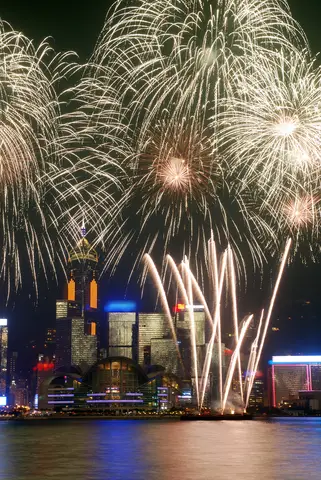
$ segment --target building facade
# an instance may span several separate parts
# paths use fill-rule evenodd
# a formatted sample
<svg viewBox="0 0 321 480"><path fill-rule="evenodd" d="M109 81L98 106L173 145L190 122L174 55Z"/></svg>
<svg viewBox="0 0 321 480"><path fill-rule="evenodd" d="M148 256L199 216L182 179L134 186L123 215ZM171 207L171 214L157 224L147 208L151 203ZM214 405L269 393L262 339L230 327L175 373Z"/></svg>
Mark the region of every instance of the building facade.
<svg viewBox="0 0 321 480"><path fill-rule="evenodd" d="M269 401L271 406L275 407L279 407L286 401L299 399L299 391L316 391L320 390L321 380L321 356L274 356L270 362L269 381Z"/></svg>
<svg viewBox="0 0 321 480"><path fill-rule="evenodd" d="M120 356L129 358L136 361L137 344L136 325L136 312L108 312L108 336L109 356Z"/></svg>
<svg viewBox="0 0 321 480"><path fill-rule="evenodd" d="M62 409L81 409L81 411L105 411L111 410L118 412L129 410L156 410L161 411L169 409L176 405L179 393L176 379L161 372L156 373L149 377L140 366L127 357L109 357L97 362L82 378L78 374L54 375L47 378L40 387L39 408L45 409L49 408Z"/></svg>
<svg viewBox="0 0 321 480"><path fill-rule="evenodd" d="M60 368L64 367L67 369L73 366L77 366L83 371L88 370L97 360L97 335L85 332L85 324L84 319L81 315L81 309L79 309L79 302L74 302L66 300L57 300L56 337L56 368ZM74 315L78 312L78 316ZM94 329L91 333L95 333Z"/></svg>
<svg viewBox="0 0 321 480"><path fill-rule="evenodd" d="M152 338L150 342L151 350L151 365L159 365L163 367L165 371L173 374L178 375L179 373L179 361L177 345L176 345L172 338Z"/></svg>
<svg viewBox="0 0 321 480"><path fill-rule="evenodd" d="M205 358L206 351L205 334L205 315L204 310L198 311L194 309L192 314L186 308L176 313L176 329L177 339L184 369L181 375L185 375L186 380L195 376L194 355L192 349L193 342L192 341L191 315L193 315L195 332L195 341L197 356L198 377L202 374L202 370Z"/></svg>
<svg viewBox="0 0 321 480"><path fill-rule="evenodd" d="M0 319L0 407L7 404L8 384L8 327L8 323L7 319Z"/></svg>
<svg viewBox="0 0 321 480"><path fill-rule="evenodd" d="M158 346L156 340L160 340L168 338L171 338L170 328L167 316L162 313L138 313L138 363L142 366L146 366L164 361L164 356L161 352L163 343L159 342ZM152 340L156 351L152 352ZM169 346L168 341L167 344Z"/></svg>

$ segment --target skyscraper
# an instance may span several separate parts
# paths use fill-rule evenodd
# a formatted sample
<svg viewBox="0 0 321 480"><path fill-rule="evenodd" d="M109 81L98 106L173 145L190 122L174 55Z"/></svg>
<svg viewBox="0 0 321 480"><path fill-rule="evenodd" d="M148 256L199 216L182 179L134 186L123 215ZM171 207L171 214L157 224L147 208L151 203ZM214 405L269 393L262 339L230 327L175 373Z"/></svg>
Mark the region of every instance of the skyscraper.
<svg viewBox="0 0 321 480"><path fill-rule="evenodd" d="M80 302L82 306L82 314L85 318L85 312L89 312L97 310L98 306L98 285L97 281L98 273L97 269L98 265L98 255L86 238L86 230L84 224L81 229L81 238L74 249L70 251L68 263L69 276L68 283L68 300Z"/></svg>
<svg viewBox="0 0 321 480"><path fill-rule="evenodd" d="M0 406L6 405L7 391L8 367L8 324L7 319L0 319Z"/></svg>
<svg viewBox="0 0 321 480"><path fill-rule="evenodd" d="M76 366L85 371L97 361L97 338L94 329L88 334L85 333L85 325L80 306L80 303L67 300L58 300L56 303L56 368L64 367L67 369L72 366Z"/></svg>
<svg viewBox="0 0 321 480"><path fill-rule="evenodd" d="M81 237L74 249L70 250L68 264L68 287L66 300L57 300L56 305L56 367L66 367L77 366L84 372L97 361L97 337L96 326L99 321L98 304L98 285L97 281L98 273L98 255L86 238L86 231L84 223L81 228Z"/></svg>
<svg viewBox="0 0 321 480"><path fill-rule="evenodd" d="M188 379L194 376L193 365L192 342L191 337L192 333L191 324L190 313L187 308L176 313L176 321L177 339L184 367L185 374L185 378ZM193 312L195 328L195 340L197 353L198 371L198 375L201 375L205 356L205 317L204 310L198 311L195 309Z"/></svg>
<svg viewBox="0 0 321 480"><path fill-rule="evenodd" d="M178 375L179 371L179 364L177 348L172 338L152 338L150 342L151 350L151 365L157 365L162 366L167 373Z"/></svg>
<svg viewBox="0 0 321 480"><path fill-rule="evenodd" d="M154 342L155 350L152 356L152 340L168 338L171 338L168 320L165 314L161 313L139 313L138 318L138 363L142 366L151 365L154 361L159 362L161 361L160 355L163 350L163 344L159 343L157 346Z"/></svg>
<svg viewBox="0 0 321 480"><path fill-rule="evenodd" d="M136 336L135 332L136 328L136 312L110 312L108 315L108 320L109 356L123 356L135 360L136 354Z"/></svg>

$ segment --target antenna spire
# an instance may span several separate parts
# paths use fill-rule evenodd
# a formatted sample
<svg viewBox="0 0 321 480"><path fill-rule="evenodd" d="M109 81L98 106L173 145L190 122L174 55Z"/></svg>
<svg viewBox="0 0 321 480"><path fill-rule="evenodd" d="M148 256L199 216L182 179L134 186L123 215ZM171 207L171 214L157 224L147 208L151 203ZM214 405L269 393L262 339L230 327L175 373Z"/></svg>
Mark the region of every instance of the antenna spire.
<svg viewBox="0 0 321 480"><path fill-rule="evenodd" d="M81 229L81 234L83 238L86 236L87 231L86 230L84 217L82 222Z"/></svg>

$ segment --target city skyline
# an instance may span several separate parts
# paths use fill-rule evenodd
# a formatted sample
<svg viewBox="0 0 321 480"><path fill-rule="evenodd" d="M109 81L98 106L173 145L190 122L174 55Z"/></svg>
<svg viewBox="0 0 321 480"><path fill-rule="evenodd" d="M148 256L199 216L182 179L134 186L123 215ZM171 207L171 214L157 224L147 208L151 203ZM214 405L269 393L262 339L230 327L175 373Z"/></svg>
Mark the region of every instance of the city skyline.
<svg viewBox="0 0 321 480"><path fill-rule="evenodd" d="M317 287L319 270L317 265L309 264L308 267L300 265L300 259L296 259L294 263L287 268L287 277L286 284L281 287L280 300L274 315L275 329L273 333L269 335L269 349L281 348L285 338L292 339L288 347L292 350L299 351L308 343L311 350L317 347L311 343L317 336L310 332L318 332L318 319L320 315L320 307ZM20 4L20 10L17 3L0 7L0 15L3 20L8 20L13 26L38 42L44 37L52 35L54 44L58 50L74 49L78 51L84 61L93 49L95 41L102 26L104 16L98 13L98 5L95 13L95 18L87 31L90 33L91 41L69 29L60 27L55 33L56 23L50 14L51 10L47 7L39 8L38 2L33 2L33 7L28 8L28 16ZM57 284L49 278L49 285L40 285L39 307L35 308L30 298L31 282L27 284L24 291L20 292L10 300L9 309L3 309L3 315L9 318L15 337L13 350L21 348L26 339L35 340L39 344L46 328L52 326L54 320L51 306L54 302L61 284L63 276L58 272L59 278ZM122 270L110 278L106 277L102 282L102 298L109 299L123 299L125 291L129 299L137 300L140 295L140 289L138 283L138 278L134 276L132 282L127 287L127 279L130 272ZM243 298L242 307L243 311L251 309L254 301L254 296L263 296L263 291L269 288L269 283L273 280L274 272L271 265L271 270L261 290L259 278L251 278L246 291L244 285L240 287L240 294ZM295 19L301 23L312 45L313 53L317 52L316 29L306 23L306 11L300 7L300 3L293 1L289 3L293 11ZM146 294L141 303L141 309L152 310L154 302L145 298L150 297L156 300L156 295L152 293L152 286L147 284L145 288ZM66 17L65 22L69 24L69 16L74 14L72 4L65 12ZM305 324L300 325L300 321L306 314L312 327L308 329ZM108 2L101 2L101 11L107 12ZM64 18L63 11L56 9L55 14ZM302 305L306 305L304 315L296 314L302 309ZM305 336L311 340L307 342L302 340L301 346L298 340ZM289 327L291 321L296 315L300 317ZM106 250L102 255L108 258L108 244ZM32 8L36 9L37 15L31 14ZM296 328L291 327L296 321ZM89 239L95 242L95 237ZM124 256L126 264L127 253ZM75 47L71 46L74 41ZM11 308L14 303L15 309ZM288 336L289 330L292 335Z"/></svg>
<svg viewBox="0 0 321 480"><path fill-rule="evenodd" d="M68 265L69 271L69 288L65 288L65 299L56 301L55 330L47 329L45 342L49 345L34 345L33 370L39 370L38 377L41 383L53 369L53 365L59 371L62 367L70 369L75 367L86 373L90 367L96 364L97 358L129 358L143 367L162 365L167 371L177 375L180 369L167 315L163 312L145 314L141 312L138 305L132 301L117 301L113 299L97 312L95 319L91 319L93 310L90 304L90 284L92 277L92 270L88 270L80 262L94 261L96 266L97 255L88 242L83 245L81 240L70 252ZM170 306L170 314L176 325L179 344L191 355L190 347L191 341L190 334L186 335L190 328L189 309L188 305L180 304ZM201 363L206 345L205 340L205 318L204 305L196 305L193 317L200 316L196 323L201 322L197 329L197 343L200 350L198 354ZM226 325L222 332L224 339L224 356L229 356L235 345L235 336L232 325L229 335ZM246 347L242 353L242 370L246 384L246 362L250 343L246 342ZM17 369L17 358L10 353L10 361L14 357L15 380L21 383L25 379ZM279 324L272 320L268 333L268 338L279 333ZM107 353L101 353L105 348L97 350L97 339L102 347L104 342L103 337L108 332ZM254 393L258 387L259 397L262 381L259 377L258 383L254 382ZM47 369L40 369L41 363L34 367L36 358L41 359ZM264 372L266 363L265 357L270 353L266 352L260 363ZM293 349L288 351L289 343L279 353L293 353ZM191 370L191 361L186 357L183 362ZM233 390L238 396L237 387L233 379ZM311 304L308 300L302 307L309 308ZM70 280L78 283L70 289ZM94 329L90 328L88 322L95 323ZM50 343L56 344L56 349L52 350ZM253 326L248 337L253 337ZM55 355L55 363L51 363L53 358L53 351ZM273 354L278 352L273 345ZM24 354L19 355L24 363ZM96 338L97 326L100 333ZM308 348L301 353L308 354ZM138 333L134 333L134 328L138 328ZM107 329L101 326L107 323ZM54 405L54 398L49 403ZM95 302L99 299L95 295ZM182 327L185 333L181 333Z"/></svg>

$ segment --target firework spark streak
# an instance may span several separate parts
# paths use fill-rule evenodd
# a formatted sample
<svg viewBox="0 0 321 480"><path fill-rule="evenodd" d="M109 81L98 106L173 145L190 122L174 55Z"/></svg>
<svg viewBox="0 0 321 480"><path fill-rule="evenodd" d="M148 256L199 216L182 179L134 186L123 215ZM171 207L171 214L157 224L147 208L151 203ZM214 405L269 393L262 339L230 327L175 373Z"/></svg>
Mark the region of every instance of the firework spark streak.
<svg viewBox="0 0 321 480"><path fill-rule="evenodd" d="M258 344L261 332L264 314L264 310L262 310L256 337L251 347L251 350L248 365L246 372L244 383L244 391L246 392L245 407L245 411L248 405L252 387L251 385L252 377L256 375L256 371L254 371L256 361Z"/></svg>
<svg viewBox="0 0 321 480"><path fill-rule="evenodd" d="M239 324L238 317L237 305L236 290L236 279L234 263L232 248L228 248L229 266L230 284L231 288L232 304L233 314L234 328L237 345L239 341L239 337L238 324ZM240 389L241 398L243 398L243 385L242 376L241 361L240 354L238 354L237 362L239 379Z"/></svg>
<svg viewBox="0 0 321 480"><path fill-rule="evenodd" d="M217 278L217 286L215 290L215 311L213 320L213 324L211 336L206 352L206 356L203 368L202 376L203 384L202 382L201 397L200 408L202 408L205 396L208 379L210 368L213 352L214 344L217 332L218 326L221 321L220 313L221 307L221 301L223 286L224 278L226 269L227 259L227 251L225 251L222 256L220 268L220 272ZM222 395L223 391L222 385L221 385L223 376L221 371L220 374L220 382L221 404L223 407L223 399ZM220 341L220 335L218 339Z"/></svg>
<svg viewBox="0 0 321 480"><path fill-rule="evenodd" d="M0 180L1 196L0 200L1 244L3 255L1 269L1 277L6 280L9 296L11 288L16 289L22 282L22 266L27 262L29 271L36 286L39 269L43 269L46 275L48 264L55 273L55 260L59 251L62 257L62 236L53 245L51 234L56 229L57 217L46 205L46 192L50 189L49 180L50 160L54 161L54 146L57 136L57 119L59 115L59 104L54 89L54 85L59 76L59 66L65 57L56 58L52 56L50 47L45 42L36 49L28 39L0 21Z"/></svg>
<svg viewBox="0 0 321 480"><path fill-rule="evenodd" d="M157 287L160 297L161 303L167 317L171 331L174 342L175 343L179 358L181 359L181 356L178 347L176 334L175 329L167 299L166 295L161 279L159 275L156 267L153 262L151 258L148 254L145 254L144 258L146 265L152 276Z"/></svg>
<svg viewBox="0 0 321 480"><path fill-rule="evenodd" d="M222 320L221 315L221 300L227 271L230 273L230 279L226 280L227 288L232 281L230 292L234 321L235 347L223 385L222 358L218 360L219 370L220 411L224 414L236 368L238 373L237 375L240 383L240 395L242 406L246 411L248 403L263 347L265 341L270 319L292 242L288 239L266 317L264 320L264 310L261 314L256 336L252 345L249 362L244 384L240 375L240 354L246 333L253 319L253 314L247 315L240 325L238 321L236 295L236 281L234 273L233 253L230 247L223 253L220 262L218 262L215 245L211 238L208 252L211 265L209 269L210 276L209 280L213 286L214 300L214 309L212 314L197 282L190 269L189 263L186 257L182 263L181 274L171 256L167 255L167 265L171 273L170 282L174 279L181 299L185 302L190 322L191 358L193 367L191 373L195 381L195 389L198 408L202 410L205 400L205 396L208 389L208 380L213 358L214 346L218 347L219 356L222 357L221 340L220 332ZM200 368L197 351L197 336L196 325L193 310L193 291L204 308L206 319L209 315L209 322L211 326L210 338L207 344L206 353L201 373L199 374ZM164 285L150 256L145 255L146 264L153 277L172 330L173 340L177 347L177 339L173 320L171 316L165 292Z"/></svg>
<svg viewBox="0 0 321 480"><path fill-rule="evenodd" d="M242 326L240 330L240 333L235 350L233 353L227 374L226 379L224 390L224 394L222 404L222 412L225 412L226 404L230 390L233 377L236 365L238 361L240 355L240 351L245 335L250 324L253 318L253 315L249 315L244 321ZM243 401L243 397L242 398Z"/></svg>
<svg viewBox="0 0 321 480"><path fill-rule="evenodd" d="M291 246L292 240L288 238L286 245L281 261L277 278L267 313L264 326L260 344L255 360L253 372L257 371L258 367L265 341L270 321L276 298L285 267L289 254ZM250 377L249 387L249 391L251 392L255 378L255 373Z"/></svg>

